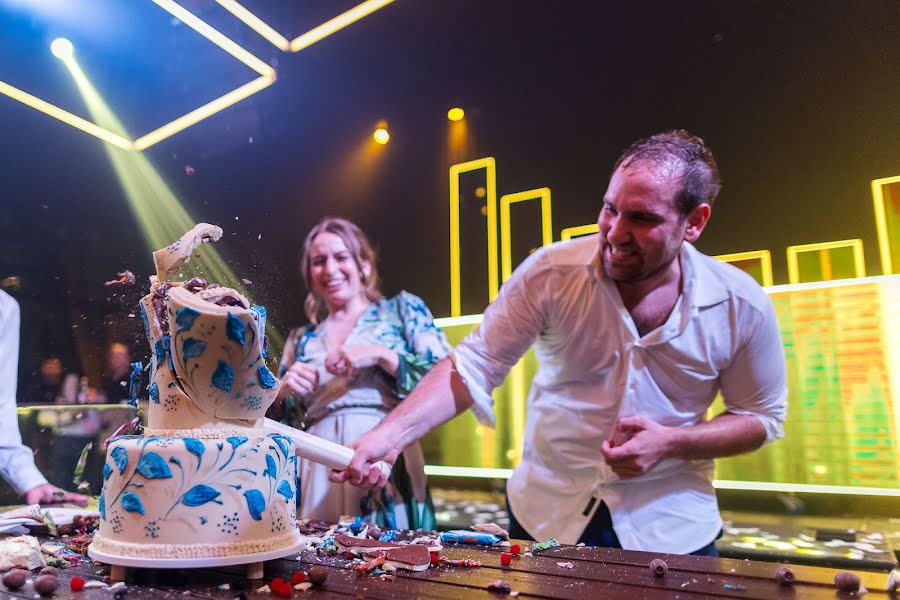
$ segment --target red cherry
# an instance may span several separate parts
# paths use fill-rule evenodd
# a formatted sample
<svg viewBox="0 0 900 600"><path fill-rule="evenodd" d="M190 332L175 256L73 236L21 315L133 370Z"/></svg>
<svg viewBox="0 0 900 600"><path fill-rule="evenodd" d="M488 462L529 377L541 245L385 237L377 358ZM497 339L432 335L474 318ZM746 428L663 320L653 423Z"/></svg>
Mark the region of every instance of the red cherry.
<svg viewBox="0 0 900 600"><path fill-rule="evenodd" d="M71 591L76 592L83 590L85 584L85 580L78 576L74 576L70 581L70 587Z"/></svg>
<svg viewBox="0 0 900 600"><path fill-rule="evenodd" d="M504 552L502 552L500 558L500 562L502 566L510 566L512 561L512 554Z"/></svg>
<svg viewBox="0 0 900 600"><path fill-rule="evenodd" d="M518 555L521 553L521 549L519 544L514 544L510 546L510 552L514 555Z"/></svg>
<svg viewBox="0 0 900 600"><path fill-rule="evenodd" d="M303 573L298 571L293 576L291 580L291 585L295 585L306 582L305 581L305 577Z"/></svg>

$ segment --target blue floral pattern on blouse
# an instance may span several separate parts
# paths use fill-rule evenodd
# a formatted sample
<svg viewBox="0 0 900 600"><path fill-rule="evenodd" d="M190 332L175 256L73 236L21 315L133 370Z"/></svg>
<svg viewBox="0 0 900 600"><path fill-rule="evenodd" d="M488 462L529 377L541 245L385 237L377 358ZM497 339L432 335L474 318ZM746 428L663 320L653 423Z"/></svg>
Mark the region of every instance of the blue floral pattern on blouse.
<svg viewBox="0 0 900 600"><path fill-rule="evenodd" d="M279 370L279 377L283 376L291 364L298 361L313 365L319 372L319 389L307 396L295 400L297 407L286 406L286 420L299 420L297 412L302 412L307 426L336 410L354 407L374 407L388 411L408 395L429 370L449 353L449 345L445 335L435 324L432 314L422 299L408 292L402 291L395 297L372 302L360 316L345 340L345 345L369 344L383 346L397 353L399 359L396 377L391 377L379 367L364 368L351 380L336 377L326 371L324 365L328 352L324 342L323 325L315 326L311 324L293 330L288 337Z"/></svg>

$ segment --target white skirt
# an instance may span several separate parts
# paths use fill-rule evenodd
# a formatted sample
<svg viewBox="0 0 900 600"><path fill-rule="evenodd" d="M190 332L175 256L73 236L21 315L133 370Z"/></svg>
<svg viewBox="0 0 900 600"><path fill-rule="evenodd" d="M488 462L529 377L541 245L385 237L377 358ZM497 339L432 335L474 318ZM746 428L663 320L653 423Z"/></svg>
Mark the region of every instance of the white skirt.
<svg viewBox="0 0 900 600"><path fill-rule="evenodd" d="M298 516L302 519L314 519L335 522L342 516L355 516L361 513L361 501L369 492L348 484L335 484L328 480L330 468L301 458L299 469L301 489ZM353 408L339 410L323 418L308 429L309 433L343 445L348 445L377 426L386 415L378 408ZM416 442L403 451L403 455L413 486L415 497L421 513L426 497L426 479L424 473L424 458L420 444ZM410 526L403 499L390 483L387 490L394 498L396 527L403 530Z"/></svg>

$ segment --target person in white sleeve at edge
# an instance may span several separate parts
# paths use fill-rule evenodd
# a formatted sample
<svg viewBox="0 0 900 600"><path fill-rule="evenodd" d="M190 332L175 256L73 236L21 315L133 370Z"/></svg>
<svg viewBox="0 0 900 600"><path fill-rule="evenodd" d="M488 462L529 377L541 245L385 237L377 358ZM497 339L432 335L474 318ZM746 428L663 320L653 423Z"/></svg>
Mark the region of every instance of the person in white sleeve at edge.
<svg viewBox="0 0 900 600"><path fill-rule="evenodd" d="M357 451L348 470L332 473L332 479L367 487L384 485L384 477L371 463L380 459L392 462L403 448L435 427L470 407L484 424L493 424L491 392L533 343L540 364L529 391L523 457L508 483L507 496L511 512L510 536L668 553L713 555L722 524L713 484L713 459L751 451L782 436L787 403L786 370L778 325L771 300L748 274L700 253L692 244L702 235L721 185L715 160L702 139L677 129L635 142L616 162L598 219L600 234L551 245L534 253L518 268L485 311L482 324L424 378L408 398L377 427L352 444ZM708 421L704 416L719 391L726 410Z"/></svg>
<svg viewBox="0 0 900 600"><path fill-rule="evenodd" d="M0 289L0 474L28 504L71 502L85 507L88 499L83 495L64 491L49 483L36 467L32 450L22 443L16 411L16 397L19 343L20 313L18 303L4 291Z"/></svg>

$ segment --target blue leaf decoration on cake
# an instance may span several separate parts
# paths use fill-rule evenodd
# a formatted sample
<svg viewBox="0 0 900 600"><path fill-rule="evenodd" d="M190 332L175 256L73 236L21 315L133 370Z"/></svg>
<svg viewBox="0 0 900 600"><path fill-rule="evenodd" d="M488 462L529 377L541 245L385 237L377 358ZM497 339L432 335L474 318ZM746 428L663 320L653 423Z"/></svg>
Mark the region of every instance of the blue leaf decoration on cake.
<svg viewBox="0 0 900 600"><path fill-rule="evenodd" d="M236 449L239 446L247 442L248 438L244 436L232 436L225 439Z"/></svg>
<svg viewBox="0 0 900 600"><path fill-rule="evenodd" d="M192 438L184 438L184 442L186 447L189 452L197 456L198 460L198 469L202 461L202 456L205 450L204 446L199 440Z"/></svg>
<svg viewBox="0 0 900 600"><path fill-rule="evenodd" d="M126 450L122 446L117 446L111 451L111 455L113 460L121 473L124 473L128 466L128 458Z"/></svg>
<svg viewBox="0 0 900 600"><path fill-rule="evenodd" d="M283 480L279 485L276 491L285 498L285 501L289 501L293 498L294 494L290 484L287 480Z"/></svg>
<svg viewBox="0 0 900 600"><path fill-rule="evenodd" d="M176 315L177 331L179 332L191 329L195 321L200 314L199 312L191 308L183 307L177 311Z"/></svg>
<svg viewBox="0 0 900 600"><path fill-rule="evenodd" d="M267 467L265 474L266 474L274 480L277 476L277 470L275 462L271 456L267 454L265 458Z"/></svg>
<svg viewBox="0 0 900 600"><path fill-rule="evenodd" d="M206 347L206 342L195 338L188 338L183 341L182 346L182 362L186 365L188 359L198 357L203 353Z"/></svg>
<svg viewBox="0 0 900 600"><path fill-rule="evenodd" d="M172 477L171 471L163 458L158 454L151 452L144 455L137 466L136 471L146 479L162 479Z"/></svg>
<svg viewBox="0 0 900 600"><path fill-rule="evenodd" d="M259 366L257 370L259 382L261 386L265 389L271 389L275 385L276 381L275 377L267 367L264 364Z"/></svg>
<svg viewBox="0 0 900 600"><path fill-rule="evenodd" d="M101 516L101 518L105 519L105 495L102 489L99 498L98 510Z"/></svg>
<svg viewBox="0 0 900 600"><path fill-rule="evenodd" d="M262 520L262 513L265 509L265 501L262 492L256 489L252 489L244 492L244 496L246 500L251 517L257 521Z"/></svg>
<svg viewBox="0 0 900 600"><path fill-rule="evenodd" d="M213 386L230 394L234 378L234 373L232 368L225 361L219 360L217 368L213 374L211 380Z"/></svg>
<svg viewBox="0 0 900 600"><path fill-rule="evenodd" d="M138 513L142 515L144 514L144 507L138 495L132 492L127 492L122 495L121 503L124 509L129 512Z"/></svg>
<svg viewBox="0 0 900 600"><path fill-rule="evenodd" d="M220 495L220 492L208 486L200 484L193 487L185 493L182 499L182 503L188 506L193 507L200 506L208 502L213 501L219 504L223 502L214 500Z"/></svg>
<svg viewBox="0 0 900 600"><path fill-rule="evenodd" d="M290 441L285 436L277 435L272 435L272 440L277 444L285 458L288 458L289 454L289 449Z"/></svg>
<svg viewBox="0 0 900 600"><path fill-rule="evenodd" d="M103 469L103 477L104 481L108 479L112 473L112 469L107 462L106 464L105 462Z"/></svg>
<svg viewBox="0 0 900 600"><path fill-rule="evenodd" d="M160 403L159 392L157 382L153 382L148 389L150 398L153 403Z"/></svg>
<svg viewBox="0 0 900 600"><path fill-rule="evenodd" d="M229 312L227 315L226 324L226 336L232 341L243 347L245 340L244 323L235 315Z"/></svg>
<svg viewBox="0 0 900 600"><path fill-rule="evenodd" d="M162 339L157 339L155 343L155 350L157 362L156 365L157 368L161 367L164 363L166 358L165 347Z"/></svg>

